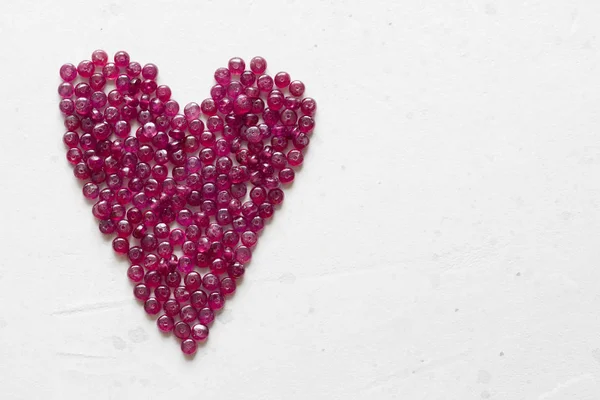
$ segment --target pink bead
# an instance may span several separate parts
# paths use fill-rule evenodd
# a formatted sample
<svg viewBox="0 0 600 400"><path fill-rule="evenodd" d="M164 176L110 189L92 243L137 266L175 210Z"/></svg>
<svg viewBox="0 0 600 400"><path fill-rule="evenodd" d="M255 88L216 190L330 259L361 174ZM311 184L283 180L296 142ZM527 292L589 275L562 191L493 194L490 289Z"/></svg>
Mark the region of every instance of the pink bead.
<svg viewBox="0 0 600 400"><path fill-rule="evenodd" d="M170 299L171 291L169 287L165 285L160 285L154 289L154 292L155 296L159 301L164 302Z"/></svg>
<svg viewBox="0 0 600 400"><path fill-rule="evenodd" d="M200 323L204 325L208 325L214 321L214 313L212 309L208 307L204 307L198 311L198 319Z"/></svg>
<svg viewBox="0 0 600 400"><path fill-rule="evenodd" d="M250 249L245 246L239 246L239 247L235 249L235 260L243 264L247 264L251 259L251 253Z"/></svg>
<svg viewBox="0 0 600 400"><path fill-rule="evenodd" d="M77 75L77 68L72 64L68 63L61 66L60 71L60 75L63 80L67 82L71 82L76 79Z"/></svg>
<svg viewBox="0 0 600 400"><path fill-rule="evenodd" d="M226 85L230 83L231 81L231 72L226 68L221 67L216 70L214 74L214 77L218 84L222 85Z"/></svg>
<svg viewBox="0 0 600 400"><path fill-rule="evenodd" d="M119 67L125 67L129 64L130 60L130 57L128 53L124 51L120 51L115 54L114 59L114 63Z"/></svg>
<svg viewBox="0 0 600 400"><path fill-rule="evenodd" d="M127 272L127 274L129 278L132 282L141 282L144 276L144 272L143 267L142 267L138 265L134 265L130 266Z"/></svg>
<svg viewBox="0 0 600 400"><path fill-rule="evenodd" d="M300 81L297 80L293 81L289 84L289 88L290 94L296 97L302 96L303 92L304 93L305 88L304 84Z"/></svg>
<svg viewBox="0 0 600 400"><path fill-rule="evenodd" d="M197 349L197 345L195 341L192 339L186 339L182 341L181 345L181 349L183 353L187 355L191 355L195 353Z"/></svg>
<svg viewBox="0 0 600 400"><path fill-rule="evenodd" d="M58 91L59 95L63 98L69 98L73 95L74 89L72 84L68 82L64 82L59 85Z"/></svg>
<svg viewBox="0 0 600 400"><path fill-rule="evenodd" d="M131 78L135 78L139 76L141 74L142 70L140 63L136 62L131 62L127 65L126 70L127 75Z"/></svg>
<svg viewBox="0 0 600 400"><path fill-rule="evenodd" d="M173 318L167 315L161 315L157 320L157 325L160 331L167 333L172 331L174 327L174 322Z"/></svg>
<svg viewBox="0 0 600 400"><path fill-rule="evenodd" d="M273 88L273 83L274 85L273 79L268 75L262 75L258 78L257 82L257 86L260 90L262 92L270 92Z"/></svg>
<svg viewBox="0 0 600 400"><path fill-rule="evenodd" d="M102 90L104 87L106 83L106 79L102 73L94 73L89 79L89 83L90 87L94 90Z"/></svg>
<svg viewBox="0 0 600 400"><path fill-rule="evenodd" d="M106 80L116 80L119 75L119 67L113 63L107 63L102 69L102 74Z"/></svg>
<svg viewBox="0 0 600 400"><path fill-rule="evenodd" d="M228 64L228 68L232 75L240 75L244 72L245 68L245 64L244 60L238 57L234 57L229 60Z"/></svg>
<svg viewBox="0 0 600 400"><path fill-rule="evenodd" d="M290 168L283 168L279 173L279 178L282 183L289 183L293 181L295 176L294 170Z"/></svg>
<svg viewBox="0 0 600 400"><path fill-rule="evenodd" d="M125 238L118 237L113 240L113 248L116 253L121 254L126 254L129 248L129 243L127 239Z"/></svg>
<svg viewBox="0 0 600 400"><path fill-rule="evenodd" d="M208 338L209 334L209 328L202 324L195 324L191 329L191 336L194 340L199 341L204 341Z"/></svg>
<svg viewBox="0 0 600 400"><path fill-rule="evenodd" d="M150 289L144 284L139 284L135 286L133 290L134 296L136 299L144 301L148 299L150 295Z"/></svg>
<svg viewBox="0 0 600 400"><path fill-rule="evenodd" d="M231 277L235 279L239 278L244 275L245 271L245 269L244 265L238 262L234 262L236 263L231 264L228 269L228 273Z"/></svg>
<svg viewBox="0 0 600 400"><path fill-rule="evenodd" d="M241 236L241 240L244 245L248 247L252 247L256 245L258 238L258 237L255 232L251 231L244 231Z"/></svg>
<svg viewBox="0 0 600 400"><path fill-rule="evenodd" d="M296 149L293 149L288 152L287 157L287 162L292 166L298 166L302 164L303 160L303 156L302 152Z"/></svg>
<svg viewBox="0 0 600 400"><path fill-rule="evenodd" d="M144 79L152 79L152 80L156 79L156 78L158 74L158 68L155 64L149 63L145 65L144 66L142 70L142 75Z"/></svg>
<svg viewBox="0 0 600 400"><path fill-rule="evenodd" d="M265 59L263 57L257 56L250 61L250 67L252 71L256 74L261 74L265 71L267 67L267 63Z"/></svg>
<svg viewBox="0 0 600 400"><path fill-rule="evenodd" d="M180 311L180 317L183 322L190 323L194 321L197 317L197 312L195 308L194 309L191 305L187 305L183 307L182 307Z"/></svg>
<svg viewBox="0 0 600 400"><path fill-rule="evenodd" d="M159 313L161 308L161 306L160 302L156 299L151 297L146 300L144 305L144 309L147 313L151 315L155 315Z"/></svg>
<svg viewBox="0 0 600 400"><path fill-rule="evenodd" d="M287 87L290 83L291 82L290 75L286 72L280 72L275 75L274 80L275 85L279 88L283 88Z"/></svg>
<svg viewBox="0 0 600 400"><path fill-rule="evenodd" d="M93 62L88 60L83 60L85 61L82 61L78 64L77 71L81 77L85 78L89 78L95 71L95 66Z"/></svg>
<svg viewBox="0 0 600 400"><path fill-rule="evenodd" d="M219 310L223 308L225 304L225 299L220 291L215 291L211 293L210 293L208 297L208 301L209 307L213 310Z"/></svg>
<svg viewBox="0 0 600 400"><path fill-rule="evenodd" d="M191 102L186 105L184 109L184 114L187 120L193 120L199 117L201 111L200 107L197 103Z"/></svg>
<svg viewBox="0 0 600 400"><path fill-rule="evenodd" d="M225 295L233 294L234 293L236 289L236 285L235 280L229 277L227 277L222 279L221 284L221 292Z"/></svg>
<svg viewBox="0 0 600 400"><path fill-rule="evenodd" d="M103 50L96 50L91 54L91 59L94 65L102 67L103 66L107 63L108 59L108 54Z"/></svg>
<svg viewBox="0 0 600 400"><path fill-rule="evenodd" d="M306 133L311 131L313 129L314 125L314 121L312 117L308 116L302 116L298 122L298 127L299 125L300 132Z"/></svg>
<svg viewBox="0 0 600 400"><path fill-rule="evenodd" d="M303 114L310 116L314 115L316 111L317 107L316 102L314 99L310 98L307 97L302 100L301 105L301 110Z"/></svg>
<svg viewBox="0 0 600 400"><path fill-rule="evenodd" d="M246 114L252 110L252 102L250 98L244 94L241 94L234 100L233 105L233 110L236 115L241 115Z"/></svg>
<svg viewBox="0 0 600 400"><path fill-rule="evenodd" d="M190 335L191 331L190 326L186 323L182 321L180 321L176 323L174 327L173 332L175 336L181 339L187 339Z"/></svg>
<svg viewBox="0 0 600 400"><path fill-rule="evenodd" d="M174 299L170 299L165 302L163 307L166 314L167 315L172 317L173 316L178 315L178 314L180 310L180 306L178 302Z"/></svg>
<svg viewBox="0 0 600 400"><path fill-rule="evenodd" d="M84 196L88 199L95 199L98 197L99 193L99 189L97 185L93 183L87 183L83 186L82 191Z"/></svg>
<svg viewBox="0 0 600 400"><path fill-rule="evenodd" d="M240 79L240 83L244 86L246 87L251 85L256 81L256 77L254 73L251 71L245 71L241 74Z"/></svg>

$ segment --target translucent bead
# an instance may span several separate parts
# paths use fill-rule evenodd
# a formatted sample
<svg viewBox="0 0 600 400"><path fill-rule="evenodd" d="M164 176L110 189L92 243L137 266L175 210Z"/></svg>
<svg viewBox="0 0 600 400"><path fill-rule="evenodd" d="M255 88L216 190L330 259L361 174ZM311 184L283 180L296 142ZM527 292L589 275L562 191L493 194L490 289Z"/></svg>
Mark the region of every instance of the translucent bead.
<svg viewBox="0 0 600 400"><path fill-rule="evenodd" d="M139 284L134 287L133 292L135 298L139 300L144 301L148 299L150 295L150 289L144 284Z"/></svg>
<svg viewBox="0 0 600 400"><path fill-rule="evenodd" d="M250 69L256 74L261 74L265 71L267 67L267 63L265 59L263 57L257 56L253 58L252 58L250 62Z"/></svg>
<svg viewBox="0 0 600 400"><path fill-rule="evenodd" d="M174 322L173 318L167 315L161 315L157 320L157 325L159 330L166 333L172 331L174 326Z"/></svg>
<svg viewBox="0 0 600 400"><path fill-rule="evenodd" d="M275 75L274 80L275 85L279 88L283 88L287 87L290 83L291 82L290 75L286 72L280 72Z"/></svg>
<svg viewBox="0 0 600 400"><path fill-rule="evenodd" d="M231 81L231 72L226 68L221 67L216 70L214 74L214 77L218 84L222 85L226 85L230 83Z"/></svg>
<svg viewBox="0 0 600 400"><path fill-rule="evenodd" d="M62 65L60 69L60 76L63 80L67 82L71 82L76 79L77 75L77 68L72 64L68 63L63 65Z"/></svg>
<svg viewBox="0 0 600 400"><path fill-rule="evenodd" d="M195 324L191 329L191 336L194 340L199 341L204 341L208 338L209 332L209 328L202 324Z"/></svg>
<svg viewBox="0 0 600 400"><path fill-rule="evenodd" d="M95 66L92 61L86 60L84 60L79 63L77 67L77 71L81 77L85 78L89 78L95 71Z"/></svg>
<svg viewBox="0 0 600 400"><path fill-rule="evenodd" d="M257 86L260 90L262 92L270 92L273 88L273 78L268 75L262 75L258 78L257 82Z"/></svg>
<svg viewBox="0 0 600 400"><path fill-rule="evenodd" d="M197 350L197 346L196 342L192 339L186 339L182 341L181 345L181 349L183 353L187 355L191 355L195 353Z"/></svg>
<svg viewBox="0 0 600 400"><path fill-rule="evenodd" d="M144 79L152 79L152 80L156 79L156 78L158 74L158 68L155 64L149 63L145 65L144 66L142 70L142 75Z"/></svg>
<svg viewBox="0 0 600 400"><path fill-rule="evenodd" d="M91 56L91 60L95 66L99 66L101 67L105 65L107 63L108 59L108 54L103 50L98 49L94 51Z"/></svg>
<svg viewBox="0 0 600 400"><path fill-rule="evenodd" d="M198 319L200 323L204 325L208 325L212 323L214 320L214 313L212 309L208 307L203 307L205 308L200 309L198 313Z"/></svg>
<svg viewBox="0 0 600 400"><path fill-rule="evenodd" d="M130 62L130 57L128 53L124 51L118 51L114 56L114 63L119 67L126 67Z"/></svg>

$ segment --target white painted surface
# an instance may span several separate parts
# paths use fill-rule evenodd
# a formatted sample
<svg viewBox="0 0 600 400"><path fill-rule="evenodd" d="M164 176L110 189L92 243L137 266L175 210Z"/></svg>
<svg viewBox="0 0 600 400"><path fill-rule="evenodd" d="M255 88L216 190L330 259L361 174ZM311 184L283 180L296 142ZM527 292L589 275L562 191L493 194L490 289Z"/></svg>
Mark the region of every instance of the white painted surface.
<svg viewBox="0 0 600 400"><path fill-rule="evenodd" d="M419 399L600 400L600 142L600 3L596 1L391 1L102 1L90 2L24 0L4 3L0 15L1 214L0 247L0 399L287 399ZM206 98L213 70L233 56L265 55L273 72L284 69L303 81L319 105L318 124L305 165L281 210L265 232L243 284L211 330L211 337L192 362L182 357L175 339L163 338L132 297L124 262L117 260L100 234L64 156L62 122L57 109L58 67L64 62L78 62L100 46L110 52L126 48L134 59L159 65L161 81L170 85L180 103Z"/></svg>

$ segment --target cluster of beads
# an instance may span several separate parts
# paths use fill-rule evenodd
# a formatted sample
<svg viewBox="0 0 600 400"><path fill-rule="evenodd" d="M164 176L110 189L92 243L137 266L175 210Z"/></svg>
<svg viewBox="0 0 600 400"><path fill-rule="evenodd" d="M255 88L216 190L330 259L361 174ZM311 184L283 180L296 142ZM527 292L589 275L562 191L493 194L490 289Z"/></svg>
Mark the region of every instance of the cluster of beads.
<svg viewBox="0 0 600 400"><path fill-rule="evenodd" d="M265 58L253 57L248 68L241 58L231 58L227 67L219 68L213 73L217 83L210 89L210 96L199 104L191 102L182 108L171 96L171 88L157 83L158 67L150 63L143 65L131 60L128 52L118 51L111 62L105 50L95 50L90 57L77 65L65 64L60 68L59 105L67 132L63 135L68 163L72 164L75 177L82 181L84 197L93 201L92 211L103 234L116 236L111 244L115 252L129 258L128 278L134 283L133 293L148 314L157 316L158 330L178 337L184 354L194 354L198 342L206 340L216 311L223 308L227 297L235 292L237 280L243 275L264 225L285 198L281 187L294 181L294 167L300 166L313 129L316 103L312 98L303 97L305 85L285 72L267 75Z"/></svg>

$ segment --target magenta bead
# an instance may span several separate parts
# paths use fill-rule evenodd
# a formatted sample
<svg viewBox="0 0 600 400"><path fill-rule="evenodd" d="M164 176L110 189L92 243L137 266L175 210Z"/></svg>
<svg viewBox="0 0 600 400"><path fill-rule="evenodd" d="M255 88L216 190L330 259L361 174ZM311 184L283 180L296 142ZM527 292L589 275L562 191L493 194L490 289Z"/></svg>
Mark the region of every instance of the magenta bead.
<svg viewBox="0 0 600 400"><path fill-rule="evenodd" d="M60 69L60 76L63 80L67 82L71 82L76 79L77 75L77 68L72 64L68 63L63 65L62 65Z"/></svg>
<svg viewBox="0 0 600 400"><path fill-rule="evenodd" d="M218 84L222 85L226 85L230 83L231 81L231 73L228 68L224 68L222 67L217 69L214 74L214 77Z"/></svg>
<svg viewBox="0 0 600 400"><path fill-rule="evenodd" d="M286 72L280 72L275 75L274 80L275 85L279 88L283 88L287 87L290 83L291 82L290 75Z"/></svg>
<svg viewBox="0 0 600 400"><path fill-rule="evenodd" d="M160 302L156 299L151 297L146 300L144 305L144 309L147 313L151 315L155 315L159 313L161 308L161 306Z"/></svg>
<svg viewBox="0 0 600 400"><path fill-rule="evenodd" d="M214 312L211 308L207 307L204 307L198 311L198 319L200 323L204 325L208 325L214 321Z"/></svg>
<svg viewBox="0 0 600 400"><path fill-rule="evenodd" d="M143 267L142 267L138 265L133 265L131 266L130 266L127 272L128 278L133 282L141 282L144 276L144 272Z"/></svg>
<svg viewBox="0 0 600 400"><path fill-rule="evenodd" d="M158 68L155 64L149 63L145 65L144 66L142 70L142 75L144 79L149 79L153 80L157 78L158 72Z"/></svg>
<svg viewBox="0 0 600 400"><path fill-rule="evenodd" d="M197 350L197 346L196 342L192 339L186 339L182 341L181 345L181 349L183 353L187 355L191 355L195 353Z"/></svg>
<svg viewBox="0 0 600 400"><path fill-rule="evenodd" d="M267 63L265 59L263 57L257 56L253 58L252 58L250 62L250 67L253 73L257 74L261 74L265 71L267 67Z"/></svg>
<svg viewBox="0 0 600 400"><path fill-rule="evenodd" d="M189 337L191 332L190 326L186 323L182 321L179 321L174 325L173 332L175 336L181 339L185 339Z"/></svg>
<svg viewBox="0 0 600 400"><path fill-rule="evenodd" d="M208 327L202 324L195 324L191 329L191 336L194 340L199 341L204 341L208 338L209 334L209 330Z"/></svg>
<svg viewBox="0 0 600 400"><path fill-rule="evenodd" d="M124 51L118 51L114 56L114 63L119 67L125 67L129 64L130 60L130 57L128 53Z"/></svg>
<svg viewBox="0 0 600 400"><path fill-rule="evenodd" d="M245 64L244 60L238 57L234 57L229 60L228 64L228 68L231 74L234 75L240 75L244 72L245 68Z"/></svg>
<svg viewBox="0 0 600 400"><path fill-rule="evenodd" d="M166 333L172 331L174 327L174 321L172 317L167 315L161 315L157 320L157 325L159 330Z"/></svg>
<svg viewBox="0 0 600 400"><path fill-rule="evenodd" d="M272 90L274 82L273 83L273 78L268 75L262 75L258 78L257 82L257 86L260 90L262 92L268 92Z"/></svg>
<svg viewBox="0 0 600 400"><path fill-rule="evenodd" d="M91 58L91 60L94 65L102 67L103 66L107 63L108 59L108 54L103 50L96 50L92 53Z"/></svg>

